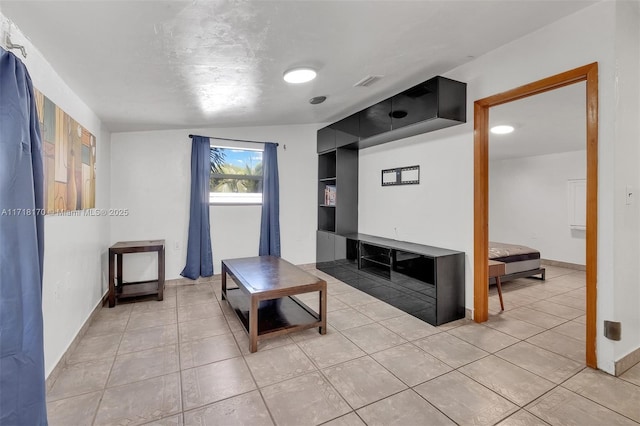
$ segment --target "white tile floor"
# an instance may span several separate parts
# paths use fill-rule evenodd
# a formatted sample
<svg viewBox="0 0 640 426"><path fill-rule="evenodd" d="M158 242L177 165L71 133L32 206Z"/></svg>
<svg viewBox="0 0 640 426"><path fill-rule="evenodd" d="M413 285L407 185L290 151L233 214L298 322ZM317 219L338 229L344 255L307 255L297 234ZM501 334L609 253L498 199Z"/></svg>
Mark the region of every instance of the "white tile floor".
<svg viewBox="0 0 640 426"><path fill-rule="evenodd" d="M496 291L490 289L490 321L481 325L464 320L436 328L315 270L310 271L328 280L328 334L322 337L315 329L262 341L257 353L249 354L247 335L226 302L220 302L219 281L190 285L168 286L162 303L153 300L102 309L47 394L50 425L298 425L410 425L471 424L640 425L640 364L617 378L584 367L584 273L548 266L546 282L524 278L504 284L505 311L500 314ZM306 295L301 299L316 307L317 295Z"/></svg>

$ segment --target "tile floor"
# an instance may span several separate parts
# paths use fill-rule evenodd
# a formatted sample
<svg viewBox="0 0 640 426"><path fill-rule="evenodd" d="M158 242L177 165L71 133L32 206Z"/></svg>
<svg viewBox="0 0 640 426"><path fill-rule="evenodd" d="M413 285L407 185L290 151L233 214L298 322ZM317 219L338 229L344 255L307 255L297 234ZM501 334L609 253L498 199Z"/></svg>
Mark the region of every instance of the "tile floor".
<svg viewBox="0 0 640 426"><path fill-rule="evenodd" d="M546 282L523 279L504 284L505 311L501 313L494 288L490 293L491 320L481 325L463 320L436 328L316 270L310 271L328 280L328 335L320 336L316 329L262 341L256 354L248 354L248 339L234 313L220 300L219 281L190 285L167 286L164 302L150 301L122 305L101 310L47 394L50 425L318 425L438 425L443 424L558 425L640 425L640 363L618 379L584 367L584 273L549 266ZM318 294L301 297L315 307Z"/></svg>

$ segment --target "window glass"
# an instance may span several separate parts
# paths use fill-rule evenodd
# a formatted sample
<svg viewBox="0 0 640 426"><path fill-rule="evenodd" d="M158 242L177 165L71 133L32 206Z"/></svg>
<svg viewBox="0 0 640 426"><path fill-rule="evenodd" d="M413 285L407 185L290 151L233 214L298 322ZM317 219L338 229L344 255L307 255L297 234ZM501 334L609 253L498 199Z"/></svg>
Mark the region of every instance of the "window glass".
<svg viewBox="0 0 640 426"><path fill-rule="evenodd" d="M211 168L210 187L210 202L216 204L261 204L263 180L262 159L263 151L257 150L211 146L210 155Z"/></svg>

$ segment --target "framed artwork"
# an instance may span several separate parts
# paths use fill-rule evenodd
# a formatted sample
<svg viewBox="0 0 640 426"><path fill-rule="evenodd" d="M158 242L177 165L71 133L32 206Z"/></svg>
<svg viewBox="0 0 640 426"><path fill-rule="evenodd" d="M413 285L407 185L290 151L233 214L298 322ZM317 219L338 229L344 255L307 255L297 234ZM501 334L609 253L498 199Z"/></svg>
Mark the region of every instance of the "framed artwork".
<svg viewBox="0 0 640 426"><path fill-rule="evenodd" d="M390 169L382 170L381 174L382 174L381 182L382 186L402 185L419 184L420 180L420 165L415 165L417 166L401 167Z"/></svg>
<svg viewBox="0 0 640 426"><path fill-rule="evenodd" d="M96 137L40 92L34 88L36 103L42 138L44 166L45 209L47 214L95 208L95 175L96 153Z"/></svg>

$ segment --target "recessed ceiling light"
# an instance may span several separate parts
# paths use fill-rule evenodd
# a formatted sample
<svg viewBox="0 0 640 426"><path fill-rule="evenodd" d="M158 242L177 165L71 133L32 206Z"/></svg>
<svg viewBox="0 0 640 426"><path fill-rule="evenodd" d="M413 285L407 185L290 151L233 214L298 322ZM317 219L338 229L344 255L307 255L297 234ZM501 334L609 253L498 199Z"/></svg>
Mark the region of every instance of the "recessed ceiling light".
<svg viewBox="0 0 640 426"><path fill-rule="evenodd" d="M514 131L514 127L509 125L499 125L491 128L490 131L494 134L508 134Z"/></svg>
<svg viewBox="0 0 640 426"><path fill-rule="evenodd" d="M316 71L310 68L295 68L285 72L283 77L286 82L295 84L304 83L313 80L317 75Z"/></svg>

